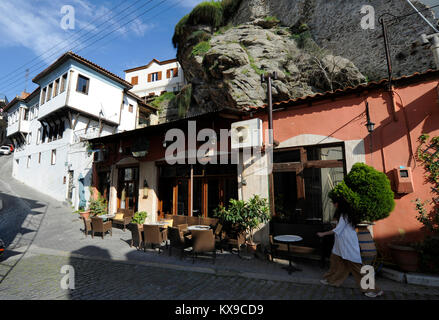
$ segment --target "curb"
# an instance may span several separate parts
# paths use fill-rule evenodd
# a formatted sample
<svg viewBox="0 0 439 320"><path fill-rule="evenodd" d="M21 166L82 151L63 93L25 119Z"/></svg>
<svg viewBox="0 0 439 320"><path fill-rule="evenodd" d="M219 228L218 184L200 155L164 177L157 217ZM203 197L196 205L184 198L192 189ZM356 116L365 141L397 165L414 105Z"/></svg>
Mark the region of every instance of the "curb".
<svg viewBox="0 0 439 320"><path fill-rule="evenodd" d="M439 287L439 276L435 276L417 273L406 273L391 269L387 268L382 268L381 272L381 276L388 279L401 283L407 284L420 285L430 287Z"/></svg>

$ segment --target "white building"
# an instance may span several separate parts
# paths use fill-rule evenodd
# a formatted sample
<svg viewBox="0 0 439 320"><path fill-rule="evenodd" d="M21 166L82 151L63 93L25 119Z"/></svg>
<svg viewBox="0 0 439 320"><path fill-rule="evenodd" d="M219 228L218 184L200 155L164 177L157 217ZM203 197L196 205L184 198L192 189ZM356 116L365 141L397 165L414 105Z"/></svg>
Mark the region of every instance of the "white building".
<svg viewBox="0 0 439 320"><path fill-rule="evenodd" d="M17 97L5 107L8 117L7 135L15 144L13 168L13 177L34 188L59 200L68 200L77 209L81 198L88 201L92 175L93 153L88 148L87 139L108 135L141 127L156 110L144 104L139 97L129 91L132 87L129 83L99 66L71 52L67 52L32 80L39 86L34 92ZM84 195L80 197L81 189Z"/></svg>
<svg viewBox="0 0 439 320"><path fill-rule="evenodd" d="M133 85L132 92L141 97L152 96L159 96L165 92L178 92L185 84L185 82L182 68L176 59L161 61L154 59L146 65L126 70L125 71L125 80Z"/></svg>

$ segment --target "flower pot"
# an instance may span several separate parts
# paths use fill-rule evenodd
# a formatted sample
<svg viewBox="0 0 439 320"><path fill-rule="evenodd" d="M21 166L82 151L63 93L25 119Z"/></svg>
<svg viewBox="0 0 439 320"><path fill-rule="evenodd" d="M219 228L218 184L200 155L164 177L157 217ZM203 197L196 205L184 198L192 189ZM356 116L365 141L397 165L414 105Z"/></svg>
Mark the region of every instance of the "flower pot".
<svg viewBox="0 0 439 320"><path fill-rule="evenodd" d="M377 252L375 244L371 234L368 229L367 224L360 224L358 225L357 226L357 233L359 242L361 258L364 265L372 265L372 264L376 257L377 256Z"/></svg>
<svg viewBox="0 0 439 320"><path fill-rule="evenodd" d="M418 267L419 258L418 253L415 249L404 243L392 243L388 245L391 252L392 258L397 265L398 265L401 270L408 272L413 272L417 271Z"/></svg>
<svg viewBox="0 0 439 320"><path fill-rule="evenodd" d="M253 254L256 253L257 249L259 244L257 243L253 243L247 242L246 244L248 252Z"/></svg>
<svg viewBox="0 0 439 320"><path fill-rule="evenodd" d="M89 219L90 213L90 211L83 211L85 212L81 212L80 215L82 217L86 219L86 220Z"/></svg>

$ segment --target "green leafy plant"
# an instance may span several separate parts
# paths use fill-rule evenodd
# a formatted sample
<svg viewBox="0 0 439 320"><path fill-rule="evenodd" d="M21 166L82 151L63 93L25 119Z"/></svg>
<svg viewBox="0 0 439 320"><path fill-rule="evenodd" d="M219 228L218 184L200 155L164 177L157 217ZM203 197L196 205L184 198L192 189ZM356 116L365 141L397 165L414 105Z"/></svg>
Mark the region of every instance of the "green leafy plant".
<svg viewBox="0 0 439 320"><path fill-rule="evenodd" d="M253 243L253 230L257 228L260 224L268 222L271 218L267 199L259 197L258 195L255 195L247 201L241 200L230 199L229 204L227 208L220 206L215 212L215 214L223 224L225 223L233 226L237 232L246 231L250 239L250 243Z"/></svg>
<svg viewBox="0 0 439 320"><path fill-rule="evenodd" d="M154 106L158 108L161 108L161 106L164 101L171 100L175 99L175 94L172 92L167 92L157 97L150 103Z"/></svg>
<svg viewBox="0 0 439 320"><path fill-rule="evenodd" d="M390 213L395 208L394 194L391 188L390 181L384 173L377 170L372 167L362 163L356 163L342 182L337 185L334 189L330 191L328 195L333 202L344 200L361 221L373 222L388 217Z"/></svg>
<svg viewBox="0 0 439 320"><path fill-rule="evenodd" d="M193 48L192 53L193 56L198 56L196 55L202 56L208 52L211 47L209 42L208 41L204 41L199 43Z"/></svg>
<svg viewBox="0 0 439 320"><path fill-rule="evenodd" d="M89 203L89 206L90 214L94 216L95 215L103 215L107 213L108 204L105 198L102 197L98 191L98 195L96 199L94 199L93 194L92 192Z"/></svg>
<svg viewBox="0 0 439 320"><path fill-rule="evenodd" d="M139 211L141 212L136 212L133 216L131 223L136 224L141 224L143 225L148 214L144 211Z"/></svg>
<svg viewBox="0 0 439 320"><path fill-rule="evenodd" d="M264 19L265 21L270 22L280 22L279 18L278 20L277 17L273 16L266 16Z"/></svg>

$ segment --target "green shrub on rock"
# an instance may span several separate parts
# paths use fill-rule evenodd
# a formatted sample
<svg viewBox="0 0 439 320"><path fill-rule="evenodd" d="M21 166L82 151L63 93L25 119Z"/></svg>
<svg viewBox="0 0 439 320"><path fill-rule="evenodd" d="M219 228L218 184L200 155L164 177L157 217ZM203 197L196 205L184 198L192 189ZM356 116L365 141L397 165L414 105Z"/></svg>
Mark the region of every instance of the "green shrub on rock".
<svg viewBox="0 0 439 320"><path fill-rule="evenodd" d="M391 188L390 181L384 173L377 170L372 167L362 163L356 163L342 182L337 185L334 189L329 192L329 197L335 202L342 200L346 201L349 206L358 216L359 220L372 222L386 218L395 207L394 194Z"/></svg>

